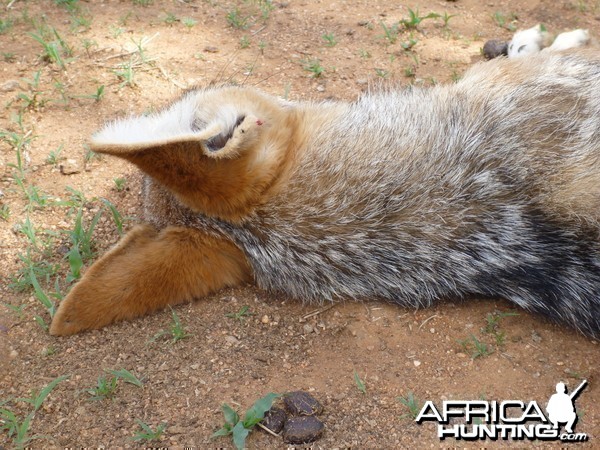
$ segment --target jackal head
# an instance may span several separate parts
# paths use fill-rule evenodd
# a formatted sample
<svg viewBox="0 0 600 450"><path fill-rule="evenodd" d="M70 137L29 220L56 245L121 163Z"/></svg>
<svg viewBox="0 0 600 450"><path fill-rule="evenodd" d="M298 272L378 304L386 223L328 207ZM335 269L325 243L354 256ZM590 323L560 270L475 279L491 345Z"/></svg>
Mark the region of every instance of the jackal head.
<svg viewBox="0 0 600 450"><path fill-rule="evenodd" d="M249 88L235 87L190 90L170 105L156 113L117 120L110 123L92 137L91 146L93 151L121 157L131 162L173 193L180 202L198 212L228 220L238 220L264 201L277 183L295 140L296 116L293 105Z"/></svg>

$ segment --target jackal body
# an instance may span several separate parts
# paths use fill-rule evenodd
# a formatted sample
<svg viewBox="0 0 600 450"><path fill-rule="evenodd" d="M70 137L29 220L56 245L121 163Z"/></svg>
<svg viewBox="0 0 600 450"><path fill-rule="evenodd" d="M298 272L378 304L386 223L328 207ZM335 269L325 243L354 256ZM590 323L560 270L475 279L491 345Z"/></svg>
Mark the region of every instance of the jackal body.
<svg viewBox="0 0 600 450"><path fill-rule="evenodd" d="M514 60L503 59L474 66L457 84L426 89L386 90L367 94L354 103L290 103L245 87L193 90L155 116L135 118L110 124L93 139L94 149L125 158L144 170L144 210L149 226L141 227L92 267L61 305L51 331L55 334L67 334L135 316L252 279L259 287L309 301L348 299L382 299L413 307L427 306L440 299L473 296L502 296L529 310L566 323L590 335L599 335L600 325L600 54L591 50L566 53L548 52ZM151 263L147 271L134 268L152 256L169 260ZM144 284L149 284L160 300L144 300ZM106 293L89 294L101 282ZM179 249L166 255L153 248ZM162 299L158 283L168 284Z"/></svg>

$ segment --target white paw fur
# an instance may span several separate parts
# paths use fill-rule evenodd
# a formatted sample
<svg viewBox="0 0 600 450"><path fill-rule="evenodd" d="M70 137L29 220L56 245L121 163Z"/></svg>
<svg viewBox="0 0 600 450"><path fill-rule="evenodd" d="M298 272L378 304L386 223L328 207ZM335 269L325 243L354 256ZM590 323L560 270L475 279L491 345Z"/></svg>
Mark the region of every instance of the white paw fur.
<svg viewBox="0 0 600 450"><path fill-rule="evenodd" d="M572 31L563 33L558 35L550 47L547 49L557 51L584 46L590 44L590 36L588 30L581 29L577 29Z"/></svg>
<svg viewBox="0 0 600 450"><path fill-rule="evenodd" d="M543 50L550 51L558 51L585 46L591 42L588 30L578 29L560 34L553 40L548 32L539 24L529 29L520 31L515 34L508 47L508 58L520 57L539 52Z"/></svg>
<svg viewBox="0 0 600 450"><path fill-rule="evenodd" d="M524 56L541 51L545 47L548 45L549 36L547 31L539 24L534 27L526 30L518 31L513 37L508 47L508 57L511 58Z"/></svg>

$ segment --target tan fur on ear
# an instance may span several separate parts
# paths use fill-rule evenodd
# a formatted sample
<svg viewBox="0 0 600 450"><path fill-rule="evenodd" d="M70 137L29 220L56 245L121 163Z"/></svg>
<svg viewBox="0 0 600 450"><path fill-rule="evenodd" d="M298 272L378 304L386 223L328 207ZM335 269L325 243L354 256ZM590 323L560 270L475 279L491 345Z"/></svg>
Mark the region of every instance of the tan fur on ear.
<svg viewBox="0 0 600 450"><path fill-rule="evenodd" d="M263 123L254 116L247 116L237 128L227 143L219 151L211 152L206 146L206 132L199 139L191 136L154 143L112 144L91 142L92 151L120 157L131 162L175 194L182 203L194 210L212 216L236 222L250 213L252 209L264 202L279 179L285 178L292 163L294 151L297 145L296 136L298 128L296 114L281 112L276 125Z"/></svg>
<svg viewBox="0 0 600 450"><path fill-rule="evenodd" d="M251 279L251 271L242 252L230 242L196 230L178 227L168 227L158 233L152 226L136 226L116 246L93 265L73 288L62 302L52 322L50 333L54 335L69 335L88 329L96 329L117 321L133 318L205 295L227 286L237 285Z"/></svg>

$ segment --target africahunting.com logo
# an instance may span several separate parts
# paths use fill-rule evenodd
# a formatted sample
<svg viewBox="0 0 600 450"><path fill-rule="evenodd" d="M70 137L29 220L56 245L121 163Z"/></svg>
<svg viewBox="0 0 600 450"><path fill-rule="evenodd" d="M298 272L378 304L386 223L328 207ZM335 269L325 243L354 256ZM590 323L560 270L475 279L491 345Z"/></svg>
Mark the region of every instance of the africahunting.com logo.
<svg viewBox="0 0 600 450"><path fill-rule="evenodd" d="M443 402L440 409L431 401L427 401L422 408L415 420L419 424L430 421L437 423L437 434L440 439L452 438L460 440L510 439L515 440L559 440L565 442L581 442L589 440L587 433L575 433L574 428L578 418L575 407L575 400L588 383L586 379L569 394L564 383L560 382L556 384L556 393L551 396L545 408L545 414L536 401L523 402L518 400L494 401L474 400L470 401L452 400Z"/></svg>

